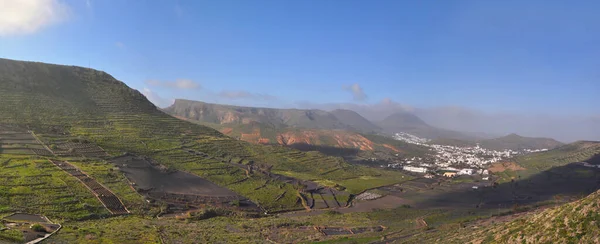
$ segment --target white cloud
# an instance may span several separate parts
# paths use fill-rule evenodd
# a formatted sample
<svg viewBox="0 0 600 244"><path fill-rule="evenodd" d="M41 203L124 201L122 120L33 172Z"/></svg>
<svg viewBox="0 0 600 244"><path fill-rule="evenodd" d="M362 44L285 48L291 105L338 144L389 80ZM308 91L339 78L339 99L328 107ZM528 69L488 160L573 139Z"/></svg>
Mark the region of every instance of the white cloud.
<svg viewBox="0 0 600 244"><path fill-rule="evenodd" d="M0 36L5 36L29 34L33 33L47 26L63 21L69 15L69 9L66 4L59 0L0 0Z"/></svg>
<svg viewBox="0 0 600 244"><path fill-rule="evenodd" d="M343 89L351 92L354 100L357 101L365 101L367 97L362 88L358 83L356 83L349 86L344 86Z"/></svg>
<svg viewBox="0 0 600 244"><path fill-rule="evenodd" d="M143 95L151 102L158 107L159 107L163 108L171 105L174 103L174 99L167 99L163 98L156 93L154 92L150 89L146 87L145 87L142 92Z"/></svg>
<svg viewBox="0 0 600 244"><path fill-rule="evenodd" d="M218 94L218 95L223 98L232 99L240 99L261 100L275 100L278 98L276 97L271 95L265 94L258 94L252 93L245 91L223 91Z"/></svg>
<svg viewBox="0 0 600 244"><path fill-rule="evenodd" d="M145 83L150 86L160 87L164 87L178 89L201 89L201 85L200 84L189 79L177 79L179 80L171 81L147 80Z"/></svg>

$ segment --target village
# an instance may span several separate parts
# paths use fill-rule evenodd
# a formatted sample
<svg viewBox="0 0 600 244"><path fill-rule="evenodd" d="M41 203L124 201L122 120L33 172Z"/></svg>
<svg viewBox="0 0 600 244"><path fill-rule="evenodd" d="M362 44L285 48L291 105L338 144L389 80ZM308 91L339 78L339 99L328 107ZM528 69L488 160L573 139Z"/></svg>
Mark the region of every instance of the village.
<svg viewBox="0 0 600 244"><path fill-rule="evenodd" d="M482 148L478 144L473 147L462 147L446 145L431 144L429 139L423 138L406 133L400 132L395 134L394 139L430 148L431 154L426 157L414 157L405 159L401 162L388 164L383 166L388 168L399 169L415 173L425 174L424 178L432 178L436 175L448 177L453 177L461 175L480 175L482 180L489 180L487 165L519 155L534 152L545 151L548 149L534 150L528 149L519 151L511 150L507 150L499 151Z"/></svg>

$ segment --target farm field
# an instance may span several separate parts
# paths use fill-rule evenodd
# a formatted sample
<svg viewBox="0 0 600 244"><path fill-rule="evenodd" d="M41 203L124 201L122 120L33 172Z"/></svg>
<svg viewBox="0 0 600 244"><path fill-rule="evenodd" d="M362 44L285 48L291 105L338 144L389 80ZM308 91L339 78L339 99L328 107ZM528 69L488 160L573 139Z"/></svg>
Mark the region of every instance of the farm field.
<svg viewBox="0 0 600 244"><path fill-rule="evenodd" d="M158 109L141 94L104 72L78 67L0 60L0 215L4 217L16 213L43 215L64 227L49 239L48 243L179 243L199 242L222 243L251 241L284 243L297 242L351 243L404 242L420 243L422 236L437 237L493 216L510 216L541 206L547 207L582 198L600 187L598 168L585 167L582 160L597 165L598 143L580 142L566 145L551 151L514 158L514 167L495 172L490 181L467 177L424 179L417 175L354 164L339 156L317 151L302 151L279 145L258 145L227 137L213 129L169 116ZM26 238L22 231L11 229L3 221L0 225L0 242L23 242ZM357 199L362 193L382 195L375 199Z"/></svg>

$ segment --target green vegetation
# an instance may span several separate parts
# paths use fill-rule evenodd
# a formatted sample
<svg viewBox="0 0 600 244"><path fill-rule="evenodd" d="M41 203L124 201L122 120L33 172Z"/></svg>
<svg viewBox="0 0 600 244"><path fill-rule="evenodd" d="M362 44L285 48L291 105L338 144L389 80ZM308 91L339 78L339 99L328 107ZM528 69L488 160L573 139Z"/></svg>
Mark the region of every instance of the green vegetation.
<svg viewBox="0 0 600 244"><path fill-rule="evenodd" d="M34 131L41 141L59 154L51 154L35 140L23 137L21 142L4 136L0 140L0 214L22 212L46 215L65 227L50 239L50 243L155 243L190 242L215 243L272 240L276 242L365 242L382 239L406 238L416 242L436 231L440 233L461 228L468 223L492 215L486 210L472 210L422 209L405 205L395 209L340 214L331 210L325 213L283 212L290 210L301 210L306 203L303 184L289 183L272 176L276 174L319 183L345 192L336 196L338 202L345 203L354 194L378 187L407 181L412 178L401 173L350 164L343 159L314 151L304 152L277 145L256 145L225 136L213 129L174 118L158 110L139 92L131 89L104 72L81 68L0 59L0 131ZM167 171L180 170L192 173L249 198L267 212L281 212L255 218L227 209L204 207L183 217L184 221L172 217L158 218L154 217L165 208L165 204L153 205L132 189L127 179L110 163L111 157L129 153L146 157ZM597 194L592 198L549 213L563 222L555 223L550 219L539 218L537 222L552 223L561 227L553 229L564 242L589 241L588 235L597 235ZM582 143L561 147L555 151L518 158L516 162L528 170L505 174L530 174L569 162L585 160L600 151L597 144ZM111 216L94 194L75 178L52 164L48 159L67 160L116 194L132 213L126 216ZM366 135L371 140L396 147L407 154L422 153L421 149L373 135ZM363 231L354 235L325 236L315 228L324 226ZM0 230L0 241L23 241L22 233L14 229ZM506 235L511 236L519 231L534 235L537 229L515 224ZM300 123L306 122L301 115L290 118ZM514 236L492 240L513 240ZM330 203L332 196L321 196ZM232 201L230 206L240 205L239 201ZM588 171L574 172L585 176ZM574 223L566 217L574 215ZM324 120L333 121L325 115ZM312 116L322 116L316 112Z"/></svg>
<svg viewBox="0 0 600 244"><path fill-rule="evenodd" d="M46 231L45 227L40 224L35 224L31 226L31 228L33 231L40 232L46 232Z"/></svg>
<svg viewBox="0 0 600 244"><path fill-rule="evenodd" d="M45 159L37 159L33 157L23 156L11 156L11 161L0 167L0 213L25 212L39 214L43 214L56 219L73 220L109 216L108 212L94 196L93 194L74 178L57 168ZM7 160L7 155L0 155L0 161Z"/></svg>
<svg viewBox="0 0 600 244"><path fill-rule="evenodd" d="M22 233L20 230L12 229L8 229L10 230L6 230L0 231L0 242L5 241L20 243L24 241L24 238Z"/></svg>
<svg viewBox="0 0 600 244"><path fill-rule="evenodd" d="M470 230L461 231L452 236L463 243L470 241L475 242L482 241L486 243L588 243L597 242L600 235L600 224L600 192L597 192L581 200L561 206L545 210L542 212L515 219L507 223L498 224L474 231Z"/></svg>
<svg viewBox="0 0 600 244"><path fill-rule="evenodd" d="M523 179L555 167L567 165L568 163L581 162L587 160L600 153L600 142L590 142L582 141L565 145L549 151L529 154L515 158L515 162L526 170L512 171L505 171L499 174L500 178L499 182L506 182L512 179L519 178Z"/></svg>
<svg viewBox="0 0 600 244"><path fill-rule="evenodd" d="M113 155L119 155L126 152L147 156L165 166L194 173L219 185L227 187L259 203L264 207L272 210L295 209L299 207L295 194L288 194L275 204L272 200L283 191L294 191L293 186L277 181L269 181L268 186L258 190L254 190L266 181L267 177L258 172L254 172L248 176L244 170L222 161L233 158L259 163L276 172L290 172L309 180L330 180L355 192L403 180L401 174L384 172L380 170L350 165L340 158L329 157L319 153L304 153L283 147L255 145L227 137L210 128L177 119L158 110L140 93L129 88L106 73L83 68L35 63L0 60L0 69L3 79L0 90L3 101L0 105L0 122L32 128L50 145L66 139L57 137L55 132L70 134L67 139L89 140ZM103 182L122 182L112 186L130 204L136 201L136 196L126 190L121 176L101 172L109 167L98 162L87 168ZM349 187L343 185L361 177L367 179L364 183ZM195 157L185 151L189 149L205 153L209 157Z"/></svg>

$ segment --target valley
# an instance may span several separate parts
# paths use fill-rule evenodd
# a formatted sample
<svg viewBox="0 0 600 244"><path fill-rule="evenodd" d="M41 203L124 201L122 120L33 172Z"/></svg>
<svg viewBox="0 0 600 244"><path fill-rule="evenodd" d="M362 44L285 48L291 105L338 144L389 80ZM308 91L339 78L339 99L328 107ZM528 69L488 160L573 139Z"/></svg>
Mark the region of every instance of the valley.
<svg viewBox="0 0 600 244"><path fill-rule="evenodd" d="M403 117L405 127L391 134L351 111L286 110L208 105L191 101L180 101L172 108L158 109L141 94L104 72L85 68L0 59L0 242L22 243L53 232L46 241L50 243L111 243L278 242L376 243L382 241L417 243L421 240L435 240L444 234L455 235L455 227L471 226L486 218L504 216L507 222L541 208L560 209L580 203L591 206L588 200L600 187L600 143L583 141L563 145L546 140L542 142L509 135L509 141L516 141L517 148L491 149L470 145L481 141L475 140L460 146L437 144L411 133L411 123L421 123L418 118L406 115L394 115L395 120ZM44 221L33 219L17 223L9 218L16 214L43 216ZM456 133L421 125L429 133L452 136ZM37 224L47 227L33 231L25 227ZM172 110L183 115L164 113Z"/></svg>

